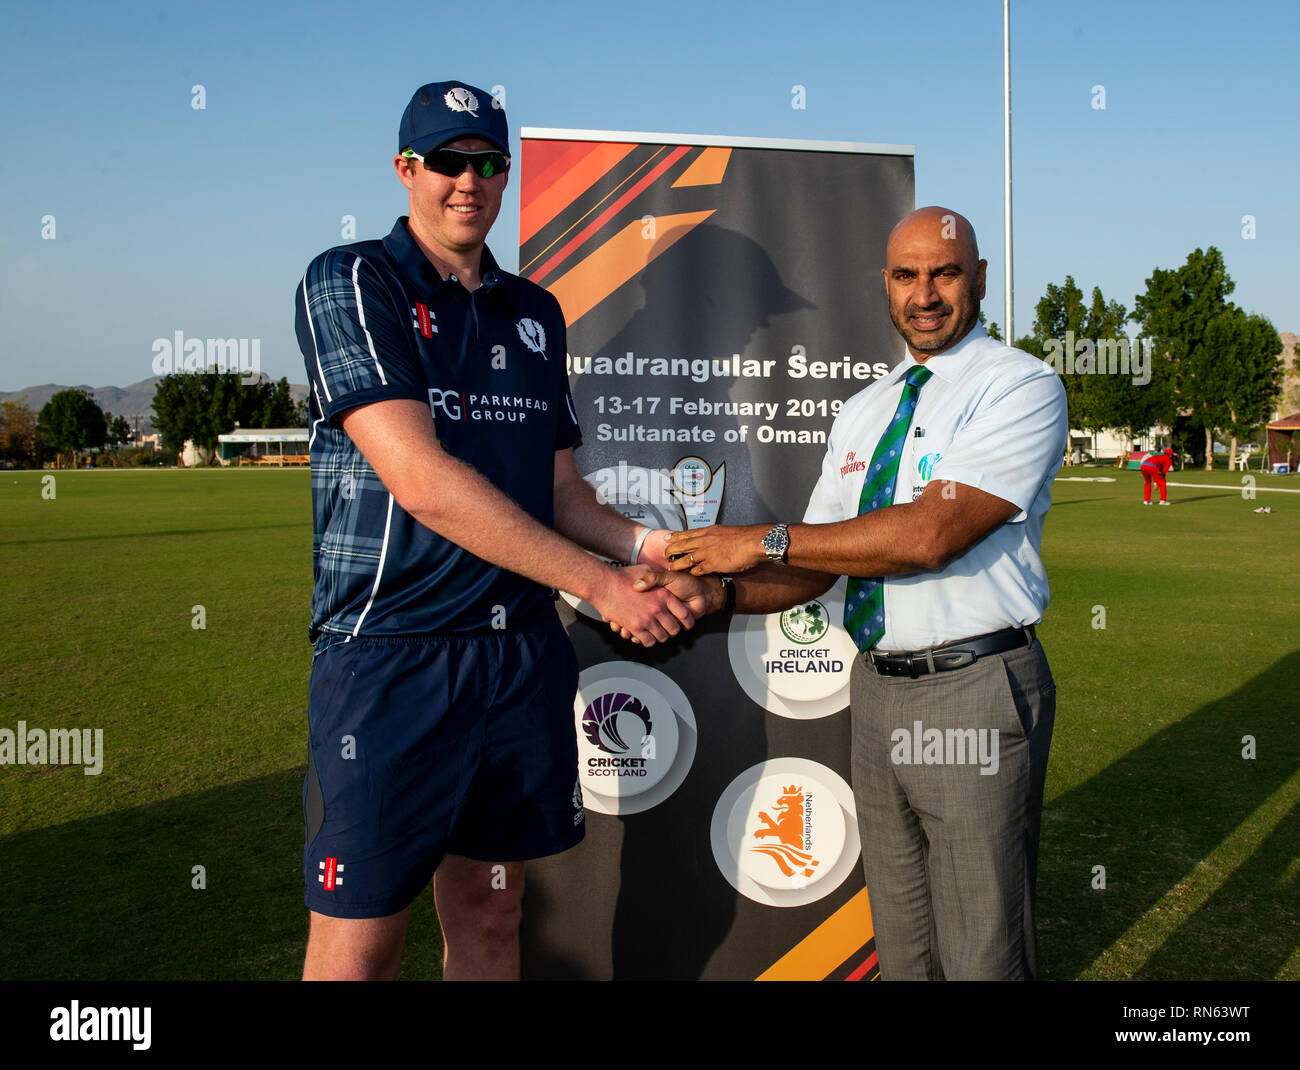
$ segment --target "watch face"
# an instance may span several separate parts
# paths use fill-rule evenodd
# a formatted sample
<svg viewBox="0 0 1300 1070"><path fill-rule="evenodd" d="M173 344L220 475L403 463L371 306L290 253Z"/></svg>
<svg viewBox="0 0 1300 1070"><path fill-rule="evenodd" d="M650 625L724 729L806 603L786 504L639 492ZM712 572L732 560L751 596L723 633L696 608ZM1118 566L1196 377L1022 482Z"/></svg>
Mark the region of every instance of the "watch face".
<svg viewBox="0 0 1300 1070"><path fill-rule="evenodd" d="M764 549L770 557L774 555L778 557L784 554L788 546L789 541L787 532L781 527L768 532L763 538L762 543Z"/></svg>

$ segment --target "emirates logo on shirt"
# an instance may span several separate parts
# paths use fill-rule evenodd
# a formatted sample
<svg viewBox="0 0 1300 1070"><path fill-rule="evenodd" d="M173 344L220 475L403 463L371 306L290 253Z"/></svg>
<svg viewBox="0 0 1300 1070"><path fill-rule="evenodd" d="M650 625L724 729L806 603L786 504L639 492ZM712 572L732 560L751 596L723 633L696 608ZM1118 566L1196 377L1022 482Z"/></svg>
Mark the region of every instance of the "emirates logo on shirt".
<svg viewBox="0 0 1300 1070"><path fill-rule="evenodd" d="M860 460L856 460L856 451L847 451L845 458L845 464L840 467L840 473L842 478L846 478L849 474L864 471L867 467L867 462Z"/></svg>

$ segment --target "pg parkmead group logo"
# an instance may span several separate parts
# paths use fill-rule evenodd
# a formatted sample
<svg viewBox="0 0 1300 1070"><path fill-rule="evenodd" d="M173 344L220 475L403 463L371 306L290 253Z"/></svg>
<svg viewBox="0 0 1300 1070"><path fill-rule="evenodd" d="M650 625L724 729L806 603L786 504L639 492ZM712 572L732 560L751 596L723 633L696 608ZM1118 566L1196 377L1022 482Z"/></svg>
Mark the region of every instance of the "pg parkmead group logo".
<svg viewBox="0 0 1300 1070"><path fill-rule="evenodd" d="M794 607L780 615L780 627L785 636L793 642L805 645L814 643L821 639L828 627L828 618L826 608L821 602L814 600L806 604Z"/></svg>

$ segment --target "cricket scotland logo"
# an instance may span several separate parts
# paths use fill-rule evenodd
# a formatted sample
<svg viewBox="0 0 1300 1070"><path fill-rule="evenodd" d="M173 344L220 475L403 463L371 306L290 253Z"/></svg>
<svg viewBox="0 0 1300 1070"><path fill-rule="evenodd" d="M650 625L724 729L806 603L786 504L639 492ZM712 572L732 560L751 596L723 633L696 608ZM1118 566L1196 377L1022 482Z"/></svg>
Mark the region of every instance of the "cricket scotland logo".
<svg viewBox="0 0 1300 1070"><path fill-rule="evenodd" d="M622 730L641 728L633 742L638 745L651 734L652 723L648 707L634 696L624 693L608 693L598 697L587 706L582 717L583 733L591 744L610 754L625 754L632 748L622 734Z"/></svg>
<svg viewBox="0 0 1300 1070"><path fill-rule="evenodd" d="M479 105L477 97L467 88L458 86L451 89L444 95L444 102L450 110L458 112L467 112L476 117Z"/></svg>
<svg viewBox="0 0 1300 1070"><path fill-rule="evenodd" d="M582 671L573 705L580 785L586 809L603 814L639 813L659 804L676 790L689 770L694 754L695 724L689 701L679 687L661 672L634 663L608 662Z"/></svg>
<svg viewBox="0 0 1300 1070"><path fill-rule="evenodd" d="M541 355L546 359L545 349L546 345L546 337L545 330L539 322L531 318L522 318L517 325L518 333L521 339L530 350Z"/></svg>
<svg viewBox="0 0 1300 1070"><path fill-rule="evenodd" d="M803 645L814 644L823 637L829 625L826 607L820 602L815 600L786 611L780 615L780 630L790 641Z"/></svg>

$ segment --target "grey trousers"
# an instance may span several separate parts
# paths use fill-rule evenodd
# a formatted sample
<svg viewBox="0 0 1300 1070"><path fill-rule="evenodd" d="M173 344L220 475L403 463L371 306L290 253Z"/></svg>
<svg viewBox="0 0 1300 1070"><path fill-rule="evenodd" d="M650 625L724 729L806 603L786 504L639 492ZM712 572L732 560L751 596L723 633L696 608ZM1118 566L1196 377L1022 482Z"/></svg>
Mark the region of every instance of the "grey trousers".
<svg viewBox="0 0 1300 1070"><path fill-rule="evenodd" d="M852 774L866 880L882 979L1033 979L1037 972L1034 900L1041 805L1055 710L1055 686L1042 646L1035 640L1027 647L982 658L969 667L915 678L880 677L860 656L851 676Z"/></svg>

